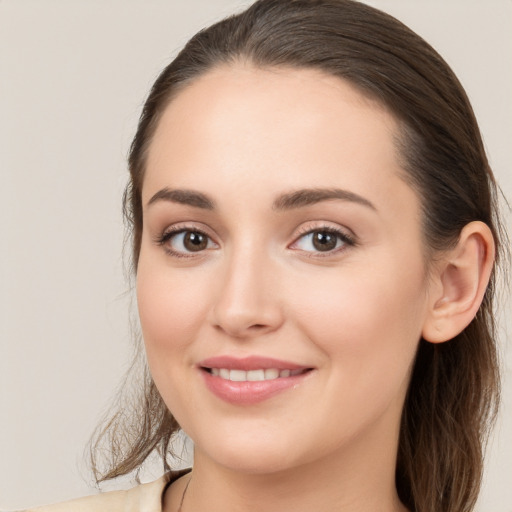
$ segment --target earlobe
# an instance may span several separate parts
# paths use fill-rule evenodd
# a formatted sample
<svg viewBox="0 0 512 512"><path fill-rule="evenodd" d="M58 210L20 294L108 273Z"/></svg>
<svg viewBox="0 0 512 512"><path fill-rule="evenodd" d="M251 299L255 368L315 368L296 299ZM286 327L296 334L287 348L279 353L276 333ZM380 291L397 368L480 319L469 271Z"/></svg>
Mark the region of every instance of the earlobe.
<svg viewBox="0 0 512 512"><path fill-rule="evenodd" d="M465 329L474 318L479 308L489 281L494 262L495 252L494 240L490 228L484 223L477 220L466 225L462 230L456 247L448 251L436 267L433 279L435 286L432 286L429 307L422 333L423 338L427 341L434 343L440 343L452 339Z"/></svg>

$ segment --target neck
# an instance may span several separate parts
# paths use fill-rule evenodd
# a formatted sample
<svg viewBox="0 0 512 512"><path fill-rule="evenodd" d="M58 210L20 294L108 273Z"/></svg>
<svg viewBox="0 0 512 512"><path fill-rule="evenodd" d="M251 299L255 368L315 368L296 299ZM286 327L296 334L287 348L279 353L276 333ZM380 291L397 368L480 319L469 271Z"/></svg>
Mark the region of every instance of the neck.
<svg viewBox="0 0 512 512"><path fill-rule="evenodd" d="M183 505L183 512L198 511L221 512L275 512L285 510L297 512L308 512L312 510L354 512L402 512L406 510L398 499L395 486L395 463L398 438L396 433L396 443L390 445L389 436L381 440L377 431L373 433L378 437L370 443L368 437L348 443L350 446L316 460L278 472L264 473L240 471L235 468L227 468L218 464L198 449L195 454L193 472Z"/></svg>

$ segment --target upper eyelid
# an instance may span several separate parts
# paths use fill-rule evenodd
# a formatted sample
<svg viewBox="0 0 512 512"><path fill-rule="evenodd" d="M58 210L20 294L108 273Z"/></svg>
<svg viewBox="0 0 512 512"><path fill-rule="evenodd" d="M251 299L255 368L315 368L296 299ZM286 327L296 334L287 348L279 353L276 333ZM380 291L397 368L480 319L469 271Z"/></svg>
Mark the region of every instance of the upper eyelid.
<svg viewBox="0 0 512 512"><path fill-rule="evenodd" d="M309 234L316 231L320 231L324 230L339 233L347 237L356 240L357 236L354 231L347 227L336 223L332 223L327 221L311 221L305 223L299 227L295 235L294 241L305 235Z"/></svg>
<svg viewBox="0 0 512 512"><path fill-rule="evenodd" d="M205 226L201 223L195 223L191 224L186 222L179 222L168 226L161 231L161 236L165 236L167 234L177 234L177 233L190 231L191 232L199 232L207 236L213 240L216 236L212 235L212 230Z"/></svg>

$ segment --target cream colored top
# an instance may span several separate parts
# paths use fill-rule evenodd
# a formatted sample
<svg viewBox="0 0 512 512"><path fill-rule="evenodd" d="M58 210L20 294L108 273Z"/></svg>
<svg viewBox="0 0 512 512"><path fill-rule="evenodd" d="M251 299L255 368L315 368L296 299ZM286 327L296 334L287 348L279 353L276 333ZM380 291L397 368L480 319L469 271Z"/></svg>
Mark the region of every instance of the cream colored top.
<svg viewBox="0 0 512 512"><path fill-rule="evenodd" d="M121 491L112 491L51 505L26 510L25 512L162 512L162 504L164 491L172 482L184 474L186 472L175 472L165 474L159 479L153 482L139 485L129 490Z"/></svg>

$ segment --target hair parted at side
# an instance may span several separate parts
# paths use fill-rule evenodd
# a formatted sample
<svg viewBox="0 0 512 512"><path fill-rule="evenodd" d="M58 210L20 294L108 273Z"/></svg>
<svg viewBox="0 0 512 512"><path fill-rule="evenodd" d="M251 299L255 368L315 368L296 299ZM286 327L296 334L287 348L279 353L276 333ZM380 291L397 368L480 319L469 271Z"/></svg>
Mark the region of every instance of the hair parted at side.
<svg viewBox="0 0 512 512"><path fill-rule="evenodd" d="M500 255L500 240L505 236L499 220L496 185L487 160L478 126L466 94L450 68L431 46L396 19L367 5L351 0L259 0L241 13L227 18L196 34L158 77L145 103L129 156L130 181L124 195L124 212L132 236L133 270L136 274L142 231L142 211L141 194L148 148L165 108L182 89L213 68L242 61L261 67L313 68L348 81L362 93L384 105L398 120L401 130L396 142L405 176L422 200L424 245L427 262L434 252L453 246L466 223L478 220L490 226ZM397 492L405 505L414 512L463 512L472 510L480 487L485 441L496 412L499 395L499 378L493 309L495 270L477 316L462 333L446 343L432 344L421 339L402 416L396 475ZM129 411L121 400L118 410L96 433L91 445L93 468L98 481L114 478L137 469L153 451L160 452L166 469L170 438L180 429L163 402L146 369L139 399L131 399ZM112 456L101 470L98 460L105 447Z"/></svg>

